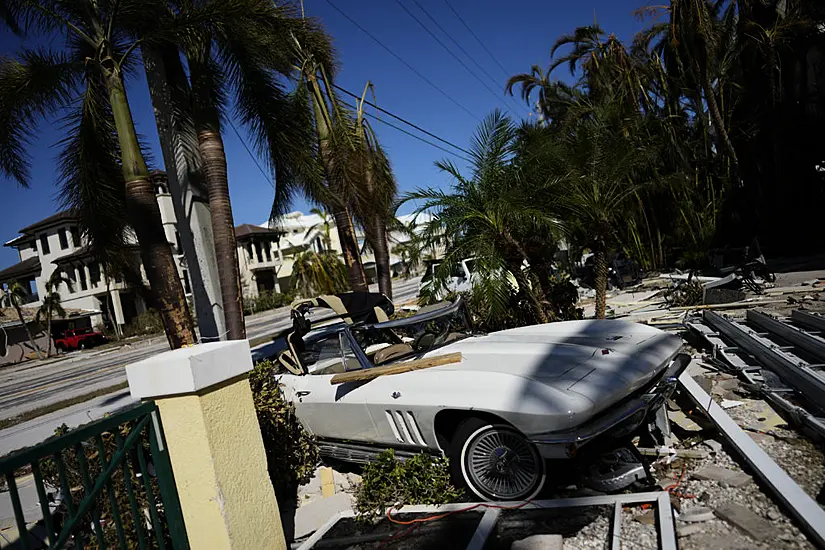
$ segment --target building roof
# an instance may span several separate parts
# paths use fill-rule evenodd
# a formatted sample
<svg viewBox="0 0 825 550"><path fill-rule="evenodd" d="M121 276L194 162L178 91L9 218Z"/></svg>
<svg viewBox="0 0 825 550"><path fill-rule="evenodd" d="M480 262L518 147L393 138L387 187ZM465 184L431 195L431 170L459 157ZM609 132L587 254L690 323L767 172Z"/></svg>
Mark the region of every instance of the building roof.
<svg viewBox="0 0 825 550"><path fill-rule="evenodd" d="M74 211L70 210L65 210L55 214L19 230L19 233L26 234L32 233L44 228L66 222L74 221L78 218Z"/></svg>
<svg viewBox="0 0 825 550"><path fill-rule="evenodd" d="M41 264L38 257L33 257L13 265L1 271L0 272L0 281L8 281L29 276L36 276L40 274L41 270Z"/></svg>
<svg viewBox="0 0 825 550"><path fill-rule="evenodd" d="M271 229L251 224L243 224L235 227L235 235L236 239L241 240L255 236L267 236L280 237L284 232L275 229Z"/></svg>

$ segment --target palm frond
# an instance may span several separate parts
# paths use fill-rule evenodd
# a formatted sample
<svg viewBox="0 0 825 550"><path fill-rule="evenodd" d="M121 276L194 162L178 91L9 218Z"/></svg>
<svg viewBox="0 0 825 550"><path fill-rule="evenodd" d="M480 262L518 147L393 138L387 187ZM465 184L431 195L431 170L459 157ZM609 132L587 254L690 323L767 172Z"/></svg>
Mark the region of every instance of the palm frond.
<svg viewBox="0 0 825 550"><path fill-rule="evenodd" d="M89 75L86 92L79 107L65 119L66 137L60 144L63 148L59 156L60 176L60 198L63 206L74 211L79 218L81 231L88 237L91 248L100 257L107 260L123 250L126 234L126 223L125 188L120 162L120 149L108 100L108 94L102 82Z"/></svg>
<svg viewBox="0 0 825 550"><path fill-rule="evenodd" d="M83 69L65 54L42 49L22 51L17 58L0 59L0 172L26 187L29 182L29 164L27 160L26 148L38 122L44 117L54 114L59 109L71 103L74 99Z"/></svg>

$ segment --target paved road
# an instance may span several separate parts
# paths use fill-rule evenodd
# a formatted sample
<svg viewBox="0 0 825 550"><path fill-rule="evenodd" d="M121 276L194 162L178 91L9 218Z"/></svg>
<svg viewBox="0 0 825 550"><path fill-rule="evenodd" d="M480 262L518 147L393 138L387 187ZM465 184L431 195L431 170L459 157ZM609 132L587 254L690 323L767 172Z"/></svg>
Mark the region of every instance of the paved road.
<svg viewBox="0 0 825 550"><path fill-rule="evenodd" d="M73 352L69 358L44 364L30 362L0 369L0 418L9 418L55 402L90 393L99 389L116 385L126 380L124 366L168 350L168 346L164 337L159 337L146 341L114 349ZM290 326L288 307L247 317L247 332L250 340L282 330ZM396 281L394 285L395 302L400 303L416 296L419 279L415 278L408 281Z"/></svg>

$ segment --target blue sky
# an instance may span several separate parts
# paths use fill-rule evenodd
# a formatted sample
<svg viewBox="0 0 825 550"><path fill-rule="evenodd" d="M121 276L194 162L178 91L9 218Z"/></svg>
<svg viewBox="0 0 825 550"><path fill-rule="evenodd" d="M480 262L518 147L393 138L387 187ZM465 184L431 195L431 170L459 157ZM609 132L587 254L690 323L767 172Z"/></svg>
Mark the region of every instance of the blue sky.
<svg viewBox="0 0 825 550"><path fill-rule="evenodd" d="M549 49L557 37L597 18L602 27L627 41L642 25L631 13L646 0L516 0L506 3L483 0L448 0L506 70L496 64L449 9L444 0L417 0L496 81L491 81L438 30L413 0L399 0L497 93L491 93L446 52L395 0L329 0L472 114L461 109L373 41L324 0L305 0L306 14L320 18L333 39L341 64L337 84L360 95L368 79L374 84L379 105L462 147L466 147L479 120L495 108L503 108L518 118L528 116L524 104L516 98L505 98L502 92L507 76L528 71L533 64L549 65ZM30 189L23 189L11 180L0 181L2 213L0 217L0 242L15 238L19 229L52 214L58 208L55 183L57 142L65 136L57 120L43 122L29 148L32 165ZM228 125L225 135L232 203L236 224L264 222L268 217L274 191ZM378 122L372 122L391 160L402 193L417 187L449 185L450 180L433 166L433 162L448 155ZM128 82L129 97L137 127L154 151L155 163L162 163L147 86L141 73ZM3 29L0 33L0 52L11 56L22 42ZM17 261L15 249L0 248L0 269ZM292 209L306 211L310 206L298 199ZM557 76L570 79L565 69L558 69ZM453 157L460 167L463 162Z"/></svg>

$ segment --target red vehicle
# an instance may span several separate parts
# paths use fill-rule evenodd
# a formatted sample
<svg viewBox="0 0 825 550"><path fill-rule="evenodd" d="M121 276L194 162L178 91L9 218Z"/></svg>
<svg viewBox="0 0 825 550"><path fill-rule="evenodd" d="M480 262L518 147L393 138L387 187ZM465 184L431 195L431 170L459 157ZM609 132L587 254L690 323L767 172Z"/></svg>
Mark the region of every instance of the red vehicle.
<svg viewBox="0 0 825 550"><path fill-rule="evenodd" d="M91 328L83 328L79 329L72 329L64 331L59 337L55 339L55 345L58 350L63 351L68 351L80 349L85 349L108 342L106 336L100 332L92 330Z"/></svg>

